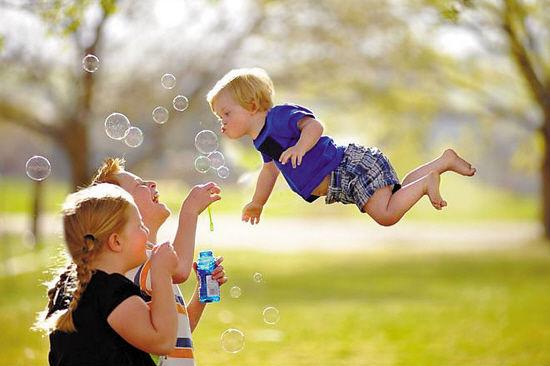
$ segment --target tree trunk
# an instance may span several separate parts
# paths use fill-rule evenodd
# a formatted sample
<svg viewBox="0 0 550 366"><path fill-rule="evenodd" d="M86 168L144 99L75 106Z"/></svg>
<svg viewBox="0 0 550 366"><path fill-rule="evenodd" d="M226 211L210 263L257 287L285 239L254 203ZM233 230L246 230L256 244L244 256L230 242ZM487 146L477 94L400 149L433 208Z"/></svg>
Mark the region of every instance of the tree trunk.
<svg viewBox="0 0 550 366"><path fill-rule="evenodd" d="M71 181L73 186L73 190L75 190L79 187L84 187L88 185L91 179L89 167L89 148L88 133L86 125L84 123L76 122L67 125L61 132L58 138L59 143L66 153L71 166Z"/></svg>
<svg viewBox="0 0 550 366"><path fill-rule="evenodd" d="M41 231L40 218L42 213L43 203L43 182L39 181L35 181L33 185L34 186L33 199L33 204L31 218L31 230L33 237L32 236L33 243L32 243L35 248L39 247L41 243L42 239Z"/></svg>
<svg viewBox="0 0 550 366"><path fill-rule="evenodd" d="M546 239L550 239L550 105L545 112L545 119L543 127L544 145L542 173L542 182L541 186L542 194L542 209L544 232Z"/></svg>

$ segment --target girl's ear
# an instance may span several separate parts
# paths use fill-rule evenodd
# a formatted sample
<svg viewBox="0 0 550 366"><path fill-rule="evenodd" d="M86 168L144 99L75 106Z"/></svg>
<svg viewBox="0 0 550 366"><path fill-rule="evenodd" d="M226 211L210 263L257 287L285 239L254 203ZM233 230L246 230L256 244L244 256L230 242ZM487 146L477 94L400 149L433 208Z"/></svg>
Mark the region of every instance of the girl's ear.
<svg viewBox="0 0 550 366"><path fill-rule="evenodd" d="M108 246L111 251L116 252L120 252L122 249L121 241L120 240L120 236L116 233L112 233L109 237L107 243Z"/></svg>

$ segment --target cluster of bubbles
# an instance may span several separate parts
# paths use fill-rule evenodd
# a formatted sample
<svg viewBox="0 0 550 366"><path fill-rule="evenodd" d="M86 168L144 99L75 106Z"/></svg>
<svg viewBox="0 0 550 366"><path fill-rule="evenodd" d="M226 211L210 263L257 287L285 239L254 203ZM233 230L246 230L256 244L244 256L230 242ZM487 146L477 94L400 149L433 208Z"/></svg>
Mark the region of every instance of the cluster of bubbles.
<svg viewBox="0 0 550 366"><path fill-rule="evenodd" d="M159 124L164 124L168 120L169 116L169 110L162 106L156 106L152 112L152 116L154 121ZM189 104L188 98L183 95L176 95L172 101L172 105L175 110L180 112L184 111L188 108ZM161 76L161 83L162 87L168 90L173 89L176 85L176 77L172 74L166 73Z"/></svg>
<svg viewBox="0 0 550 366"><path fill-rule="evenodd" d="M195 169L201 173L206 173L212 169L216 171L218 176L223 179L227 178L229 175L229 170L225 165L225 157L221 152L217 150L219 145L217 136L212 130L202 130L195 136L195 146L202 155L200 155L194 160Z"/></svg>
<svg viewBox="0 0 550 366"><path fill-rule="evenodd" d="M105 120L105 130L108 136L115 140L123 140L126 145L134 148L140 146L143 142L143 131L137 127L132 126L128 118L122 113L115 112L109 115ZM169 110L162 106L156 106L152 112L153 121L158 124L165 124L168 120L170 115ZM89 72L94 72L98 69L99 61L95 55L87 55L82 61L83 68ZM184 111L188 108L189 104L188 98L182 95L177 95L173 100L173 106L176 111ZM169 89L173 89L176 85L176 79L174 75L170 74L164 74L161 78L161 83L164 88Z"/></svg>
<svg viewBox="0 0 550 366"><path fill-rule="evenodd" d="M244 348L245 340L244 334L241 330L234 328L229 328L222 333L221 338L221 345L223 350L229 353L238 353ZM265 306L262 312L263 321L267 324L274 325L280 321L280 312L276 307L270 306ZM240 297L242 293L240 286L233 286L230 290L230 296L236 299ZM263 276L260 272L255 272L252 277L255 283L259 283L263 281Z"/></svg>
<svg viewBox="0 0 550 366"><path fill-rule="evenodd" d="M109 115L105 120L105 131L108 136L112 139L117 140L123 140L126 145L133 148L137 147L141 145L143 141L143 132L137 127L131 125L129 119L125 115L121 113L116 112Z"/></svg>
<svg viewBox="0 0 550 366"><path fill-rule="evenodd" d="M189 100L185 95L177 94L172 101L172 107L177 111L182 112L189 107ZM169 89L167 90L173 89L176 85L176 77L171 74L163 74L160 79L160 83L164 89ZM168 112L165 107L160 107L164 109L162 116L164 116L164 112L166 112L166 119L164 122L160 122L155 119L153 114L153 117L157 123L165 123L168 118Z"/></svg>
<svg viewBox="0 0 550 366"><path fill-rule="evenodd" d="M42 156L32 156L26 163L26 172L27 176L33 180L38 181L42 181L46 179L50 175L51 171L51 165L48 159Z"/></svg>

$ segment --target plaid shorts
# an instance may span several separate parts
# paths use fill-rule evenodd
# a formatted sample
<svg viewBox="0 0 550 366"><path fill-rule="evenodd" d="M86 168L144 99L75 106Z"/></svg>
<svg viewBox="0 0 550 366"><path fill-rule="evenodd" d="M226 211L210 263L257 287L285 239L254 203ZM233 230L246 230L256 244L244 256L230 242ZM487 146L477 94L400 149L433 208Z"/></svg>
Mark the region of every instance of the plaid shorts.
<svg viewBox="0 0 550 366"><path fill-rule="evenodd" d="M402 187L401 186L395 171L391 165L387 157L376 147L371 147L367 148L354 144L350 144L345 150L343 159L336 169L331 172L330 182L325 202L329 204L336 202L340 202L344 204L356 204L360 211L364 213L363 208L367 201L377 190L386 186L393 186L392 194Z"/></svg>

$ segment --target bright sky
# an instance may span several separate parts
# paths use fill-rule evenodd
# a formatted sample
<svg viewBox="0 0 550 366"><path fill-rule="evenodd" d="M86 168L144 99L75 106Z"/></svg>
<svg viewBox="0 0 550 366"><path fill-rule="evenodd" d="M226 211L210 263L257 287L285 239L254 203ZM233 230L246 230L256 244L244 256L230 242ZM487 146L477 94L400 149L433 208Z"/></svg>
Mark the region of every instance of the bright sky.
<svg viewBox="0 0 550 366"><path fill-rule="evenodd" d="M478 40L470 33L457 27L441 27L435 37L436 48L439 50L457 57L461 57L470 55L473 53L479 53L482 49Z"/></svg>

